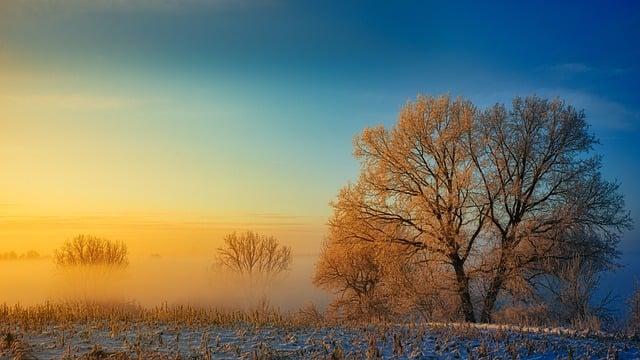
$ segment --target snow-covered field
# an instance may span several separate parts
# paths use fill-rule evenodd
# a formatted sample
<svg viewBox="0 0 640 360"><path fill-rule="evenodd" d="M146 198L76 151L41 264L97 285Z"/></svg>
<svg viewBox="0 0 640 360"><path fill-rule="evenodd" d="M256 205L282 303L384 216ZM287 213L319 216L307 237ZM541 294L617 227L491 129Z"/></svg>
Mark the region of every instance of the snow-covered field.
<svg viewBox="0 0 640 360"><path fill-rule="evenodd" d="M464 326L409 325L397 326L293 328L241 325L230 327L175 328L168 325L144 323L124 326L115 324L51 327L35 332L25 332L18 329L1 328L0 359L7 359L178 359L339 359L343 358L448 359L563 359L640 359L640 348L638 342L627 339L581 336L509 329L494 327L487 328Z"/></svg>

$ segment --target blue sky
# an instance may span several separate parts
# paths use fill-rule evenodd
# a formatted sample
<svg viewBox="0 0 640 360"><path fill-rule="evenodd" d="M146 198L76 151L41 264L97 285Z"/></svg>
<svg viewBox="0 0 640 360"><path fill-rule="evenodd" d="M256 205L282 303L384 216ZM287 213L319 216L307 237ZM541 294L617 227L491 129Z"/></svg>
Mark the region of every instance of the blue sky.
<svg viewBox="0 0 640 360"><path fill-rule="evenodd" d="M101 211L126 211L125 199L132 198L135 210L148 211L139 204L149 200L157 209L217 213L221 211L270 213L323 218L330 212L327 205L344 183L355 176L358 167L351 155L351 138L365 126L394 123L399 108L418 93L462 95L483 106L533 94L562 98L585 111L601 143L595 150L604 155L604 176L620 181L635 222L640 221L640 192L636 186L640 149L640 3L631 1L433 2L254 1L90 0L7 0L0 5L0 96L11 102L0 115L0 129L12 147L4 149L5 160L26 148L34 151L32 159L44 159L32 149L53 150L52 159L72 158L88 167L92 160L79 157L88 145L113 147L107 155L91 149L122 176L110 176L111 182L139 184L132 190L102 184L109 199L120 199ZM640 275L640 233L636 230L626 234L622 246L626 267L612 277L627 293L634 276ZM150 187L145 174L128 162L137 160L157 177L157 188ZM17 170L2 185L9 190L23 180ZM7 204L32 201L6 190ZM193 196L193 189L202 189L217 181L218 192L211 190ZM57 209L40 204L28 204L46 213ZM55 178L63 184L70 180L60 173ZM56 139L36 140L39 133ZM86 206L78 199L76 208L84 210Z"/></svg>

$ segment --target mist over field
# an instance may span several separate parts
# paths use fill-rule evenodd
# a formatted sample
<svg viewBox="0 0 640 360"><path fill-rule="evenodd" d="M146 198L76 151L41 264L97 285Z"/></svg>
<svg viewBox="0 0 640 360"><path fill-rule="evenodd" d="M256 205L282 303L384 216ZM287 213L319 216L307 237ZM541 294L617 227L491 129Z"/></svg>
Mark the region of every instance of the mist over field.
<svg viewBox="0 0 640 360"><path fill-rule="evenodd" d="M328 294L312 285L311 279L322 237L323 221L315 217L287 217L274 214L250 214L189 219L182 219L178 216L154 216L150 215L129 217L101 214L81 217L5 216L0 218L0 254L14 252L19 256L34 250L42 257L36 260L0 260L0 303L30 305L46 301L99 300L137 303L144 306L155 306L163 304L189 304L206 306L239 308L254 305L264 294L272 305L285 310L298 308L309 300L321 305L327 302ZM232 274L212 270L215 254L225 235L249 226L274 235L293 248L292 268L267 286L251 291ZM66 241L83 232L125 242L129 251L129 264L127 268L105 276L65 271L56 267L52 255Z"/></svg>
<svg viewBox="0 0 640 360"><path fill-rule="evenodd" d="M0 303L26 305L35 305L48 301L52 302L81 301L114 302L130 302L149 307L164 305L188 305L237 309L250 308L259 303L263 296L267 297L270 304L284 311L294 310L311 301L320 305L326 302L327 294L312 286L311 279L315 256L302 256L294 257L291 270L269 286L261 287L257 290L251 290L232 274L215 272L211 269L213 261L211 257L181 256L132 256L130 265L125 269L115 272L95 270L89 273L69 271L56 268L51 259L0 261Z"/></svg>

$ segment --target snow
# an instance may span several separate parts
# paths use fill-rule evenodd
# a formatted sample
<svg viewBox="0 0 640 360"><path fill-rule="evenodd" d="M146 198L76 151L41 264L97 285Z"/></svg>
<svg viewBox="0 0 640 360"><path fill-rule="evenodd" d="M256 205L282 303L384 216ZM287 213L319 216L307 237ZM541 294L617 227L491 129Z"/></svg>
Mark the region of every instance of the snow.
<svg viewBox="0 0 640 360"><path fill-rule="evenodd" d="M137 324L108 324L61 327L54 326L38 331L23 331L19 329L9 329L17 336L12 346L0 346L0 359L12 359L18 352L40 359L74 358L90 354L96 359L119 355L137 358L175 359L179 353L180 358L198 359L281 358L305 359L344 358L443 359L475 358L530 359L584 358L603 359L640 359L640 348L637 341L611 336L597 336L536 329L524 330L494 325L474 326L457 324L401 325L384 325L361 327L334 327L302 328L266 326L260 327L244 324L228 327L216 327L180 328L164 324L141 323Z"/></svg>

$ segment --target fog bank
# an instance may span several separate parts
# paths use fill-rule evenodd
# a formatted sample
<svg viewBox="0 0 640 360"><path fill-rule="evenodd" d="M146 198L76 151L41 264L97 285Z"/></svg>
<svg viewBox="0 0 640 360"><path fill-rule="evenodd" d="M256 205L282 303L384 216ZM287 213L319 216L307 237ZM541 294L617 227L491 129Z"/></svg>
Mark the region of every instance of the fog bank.
<svg viewBox="0 0 640 360"><path fill-rule="evenodd" d="M56 268L51 259L14 261L0 261L0 303L29 305L38 304L48 301L118 301L133 302L146 306L158 306L164 303L229 308L252 307L264 297L273 305L284 310L294 310L306 303L313 302L322 307L327 301L327 295L312 285L311 280L316 256L300 256L294 257L291 271L273 282L253 289L233 275L213 272L211 268L211 258L197 257L148 257L132 258L128 269L120 271L64 271Z"/></svg>

